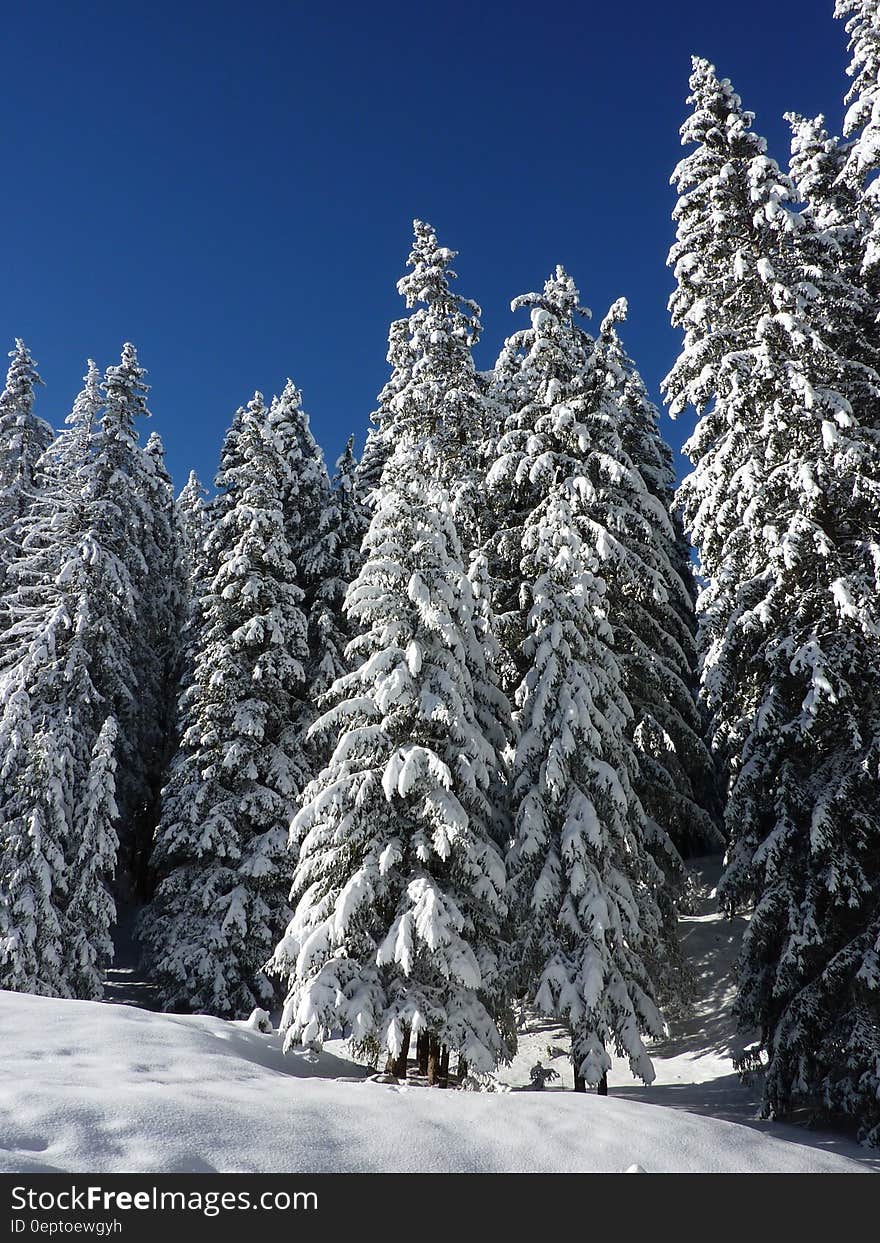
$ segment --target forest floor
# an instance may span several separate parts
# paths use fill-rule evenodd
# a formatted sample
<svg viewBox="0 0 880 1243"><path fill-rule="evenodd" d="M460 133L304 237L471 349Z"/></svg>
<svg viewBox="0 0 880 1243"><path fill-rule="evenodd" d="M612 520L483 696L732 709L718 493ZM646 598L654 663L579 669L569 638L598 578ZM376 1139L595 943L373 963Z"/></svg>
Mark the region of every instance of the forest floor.
<svg viewBox="0 0 880 1243"><path fill-rule="evenodd" d="M731 974L745 921L721 918L713 898L719 860L695 861L700 881L693 911L682 919L682 938L692 974L693 1003L687 1014L671 1020L669 1037L650 1046L658 1078L649 1087L634 1083L625 1062L614 1061L608 1098L573 1093L564 1034L541 1020L526 1022L513 1063L498 1073L495 1092L436 1091L420 1087L417 1082L381 1083L349 1056L344 1042L330 1042L321 1054L282 1053L279 1033L263 1033L246 1022L152 1013L152 986L140 976L126 921L120 929L120 957L107 982L110 1005L0 993L0 1171L164 1172L473 1171L621 1172L636 1166L647 1172L879 1172L880 1154L863 1149L847 1136L755 1119L757 1088L742 1084L730 1065L735 1050ZM561 1077L542 1092L528 1091L531 1069L539 1059Z"/></svg>

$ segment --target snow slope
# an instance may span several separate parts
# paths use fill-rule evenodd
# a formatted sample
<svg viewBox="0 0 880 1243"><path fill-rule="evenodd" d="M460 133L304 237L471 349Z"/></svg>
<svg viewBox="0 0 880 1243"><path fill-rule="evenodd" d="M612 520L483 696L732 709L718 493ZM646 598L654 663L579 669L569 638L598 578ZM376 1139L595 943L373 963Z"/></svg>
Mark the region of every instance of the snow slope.
<svg viewBox="0 0 880 1243"><path fill-rule="evenodd" d="M761 1120L756 1116L760 1093L758 1084L744 1085L731 1064L741 1048L732 1011L735 994L733 972L746 922L745 917L725 918L719 914L714 890L721 872L721 856L712 856L687 862L697 884L693 913L680 918L679 929L685 956L693 977L689 1013L670 1022L669 1038L648 1045L657 1079L647 1087L633 1080L626 1061L615 1056L608 1081L611 1096L732 1122L791 1143L850 1158L869 1170L880 1172L880 1152L867 1150L841 1134ZM544 1091L571 1093L572 1075L565 1032L545 1021L533 1020L518 1037L518 1051L511 1066L500 1069L498 1078L513 1089L529 1083L529 1071L537 1060L556 1070L561 1077Z"/></svg>
<svg viewBox="0 0 880 1243"><path fill-rule="evenodd" d="M341 1082L333 1076L364 1075L364 1070L325 1052L314 1062L281 1054L278 1037L212 1018L157 1015L137 1008L0 993L0 1046L5 1050L0 1078L0 1168L7 1172L262 1171L622 1171L635 1162L648 1171L854 1171L862 1168L855 1160L784 1141L739 1125L629 1100L553 1093L462 1093L361 1082Z"/></svg>
<svg viewBox="0 0 880 1243"><path fill-rule="evenodd" d="M570 1070L563 1057L548 1058L546 1046L561 1047L558 1035L541 1028L524 1034L520 1055L503 1076L512 1087L508 1093L469 1093L376 1083L336 1045L319 1056L282 1055L279 1036L213 1018L154 1014L134 1006L64 1001L0 991L0 1171L150 1172L489 1171L624 1171L636 1163L646 1171L861 1172L880 1167L880 1158L838 1137L753 1120L753 1101L730 1071L727 967L740 931L705 909L691 917L684 930L702 989L698 1012L655 1051L658 1082L650 1088L634 1087L624 1066L615 1065L608 1099L550 1090L540 1093L520 1091L537 1056L558 1069L569 1088Z"/></svg>

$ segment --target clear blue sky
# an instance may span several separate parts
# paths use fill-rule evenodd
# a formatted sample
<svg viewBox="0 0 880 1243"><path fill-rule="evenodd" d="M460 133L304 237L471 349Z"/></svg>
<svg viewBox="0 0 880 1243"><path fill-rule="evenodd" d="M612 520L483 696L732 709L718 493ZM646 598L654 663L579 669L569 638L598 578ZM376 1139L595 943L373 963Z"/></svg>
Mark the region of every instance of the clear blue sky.
<svg viewBox="0 0 880 1243"><path fill-rule="evenodd" d="M655 392L678 347L664 308L672 281L664 260L672 237L670 173L678 158L691 52L708 57L733 81L780 161L788 157L784 111L823 112L839 130L847 59L843 24L832 19L833 0L765 0L752 11L707 0L563 0L552 3L350 1L226 3L33 0L3 10L4 55L0 83L6 156L0 220L5 246L0 314L0 340L26 339L46 380L38 410L57 425L68 411L89 355L105 367L131 339L150 373L152 426L162 434L177 484L193 466L207 483L214 477L220 441L235 408L259 388L269 397L291 376L302 389L315 433L332 461L352 430L361 446L376 393L385 381L387 322L403 313L394 285L404 269L414 215L432 222L444 244L458 250L459 290L483 305L484 334L477 361L490 365L504 336L522 325L509 312L510 297L539 286L557 261L569 268L596 317L620 294L631 300L627 343L649 385ZM664 419L664 430L676 447L689 429Z"/></svg>

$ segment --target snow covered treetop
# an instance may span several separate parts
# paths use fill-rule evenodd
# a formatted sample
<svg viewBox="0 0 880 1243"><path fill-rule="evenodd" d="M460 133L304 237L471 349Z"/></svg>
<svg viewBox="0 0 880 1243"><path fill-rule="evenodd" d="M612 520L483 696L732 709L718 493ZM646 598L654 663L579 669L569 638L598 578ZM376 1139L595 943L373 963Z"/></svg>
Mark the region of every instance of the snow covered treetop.
<svg viewBox="0 0 880 1243"><path fill-rule="evenodd" d="M577 314L590 319L592 312L579 304L579 292L572 277L568 275L562 265L557 265L554 273L545 281L543 293L530 292L514 298L511 303L511 312L526 307L538 308L560 320L569 321ZM537 330L546 320L532 312L532 327Z"/></svg>
<svg viewBox="0 0 880 1243"><path fill-rule="evenodd" d="M766 144L763 138L750 132L755 114L743 109L741 99L734 89L729 79L719 79L715 66L705 59L693 57L693 70L689 83L691 92L686 101L695 109L680 128L682 145L703 144L711 149L731 149L734 156L744 157L766 153ZM701 178L687 175L690 171L690 157L678 165L670 180L681 188L695 183Z"/></svg>
<svg viewBox="0 0 880 1243"><path fill-rule="evenodd" d="M32 486L37 460L54 438L50 425L34 414L35 388L42 384L33 358L22 340L16 338L15 347L9 354L11 360L4 387L0 396L0 509L11 503L17 517L21 517L22 499L12 500L13 494L18 497L22 483Z"/></svg>
<svg viewBox="0 0 880 1243"><path fill-rule="evenodd" d="M105 373L104 388L106 399L106 409L103 421L106 432L124 427L130 432L134 425L133 421L136 416L151 417L145 401L150 387L145 383L146 369L139 365L136 349L131 343L124 343L119 364L108 367Z"/></svg>
<svg viewBox="0 0 880 1243"><path fill-rule="evenodd" d="M299 418L307 429L309 425L309 417L302 407L302 392L291 379L287 378L280 397L273 400L273 406L277 407L278 403L287 410L295 410Z"/></svg>
<svg viewBox="0 0 880 1243"><path fill-rule="evenodd" d="M106 380L108 384L115 381L126 380L131 376L136 374L139 380L146 375L146 370L139 366L136 348L132 343L126 342L123 346L119 365L107 367ZM148 390L148 386L142 383L141 388L144 393Z"/></svg>
<svg viewBox="0 0 880 1243"><path fill-rule="evenodd" d="M398 281L397 290L405 300L407 307L414 307L419 301L435 307L445 299L449 304L449 310L463 308L470 312L471 326L471 338L468 343L472 345L478 338L480 330L479 317L482 311L477 303L452 294L449 283L458 276L450 266L457 252L439 245L436 232L430 224L417 220L413 220L414 238L413 247L407 259L407 266L413 270Z"/></svg>
<svg viewBox="0 0 880 1243"><path fill-rule="evenodd" d="M7 374L5 387L0 395L0 406L18 409L31 409L33 405L35 387L43 383L37 371L35 362L23 340L16 338L14 349L7 354L11 361Z"/></svg>
<svg viewBox="0 0 880 1243"><path fill-rule="evenodd" d="M177 499L178 505L185 510L200 510L204 505L204 499L208 494L207 490L202 484L195 471L191 469L187 481Z"/></svg>
<svg viewBox="0 0 880 1243"><path fill-rule="evenodd" d="M624 297L620 297L610 306L600 325L600 331L603 336L607 335L613 330L614 326L625 322L628 315L628 300Z"/></svg>
<svg viewBox="0 0 880 1243"><path fill-rule="evenodd" d="M145 448L146 454L155 462L164 466L165 451L163 442L159 432L154 430L149 435Z"/></svg>
<svg viewBox="0 0 880 1243"><path fill-rule="evenodd" d="M100 404L100 396L101 374L96 362L92 359L87 359L87 372L83 378L83 392L88 393L93 403L90 415L90 420ZM74 426L80 425L83 417L82 403L75 402L70 412L65 418L65 423Z"/></svg>

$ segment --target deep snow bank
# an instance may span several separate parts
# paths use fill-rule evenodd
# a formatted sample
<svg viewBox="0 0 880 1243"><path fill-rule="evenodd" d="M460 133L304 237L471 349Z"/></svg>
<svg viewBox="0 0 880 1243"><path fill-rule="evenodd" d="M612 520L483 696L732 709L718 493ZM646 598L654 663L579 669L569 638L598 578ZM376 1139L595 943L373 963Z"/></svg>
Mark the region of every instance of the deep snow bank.
<svg viewBox="0 0 880 1243"><path fill-rule="evenodd" d="M388 1086L363 1080L364 1069L327 1051L314 1061L280 1053L280 1038L213 1018L168 1016L117 1005L52 1000L0 991L0 1170L97 1172L174 1171L557 1171L620 1172L636 1164L646 1171L859 1171L868 1168L861 1161L750 1127L639 1100L555 1092L471 1093Z"/></svg>

